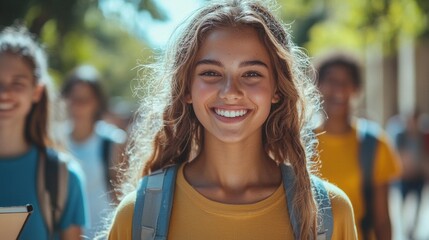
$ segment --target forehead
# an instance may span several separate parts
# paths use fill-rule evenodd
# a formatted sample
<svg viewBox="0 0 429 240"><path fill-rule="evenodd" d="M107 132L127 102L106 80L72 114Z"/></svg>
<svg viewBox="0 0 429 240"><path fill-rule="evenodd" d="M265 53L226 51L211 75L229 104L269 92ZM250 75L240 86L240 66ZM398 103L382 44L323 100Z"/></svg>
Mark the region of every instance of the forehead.
<svg viewBox="0 0 429 240"><path fill-rule="evenodd" d="M217 28L208 32L203 40L200 48L197 53L197 59L206 58L210 58L222 60L223 59L232 61L236 60L253 59L258 59L265 60L268 64L270 61L269 53L266 47L258 33L253 27L225 27L223 28ZM229 57L231 59L225 59Z"/></svg>
<svg viewBox="0 0 429 240"><path fill-rule="evenodd" d="M38 80L34 76L34 69L29 62L29 60L19 55L5 52L0 53L0 81L4 82L8 82L14 79L27 80L32 82Z"/></svg>
<svg viewBox="0 0 429 240"><path fill-rule="evenodd" d="M351 70L346 66L336 64L338 65L333 65L327 68L325 73L323 77L324 79L324 81L329 80L343 81L353 83L353 76Z"/></svg>
<svg viewBox="0 0 429 240"><path fill-rule="evenodd" d="M95 95L93 90L91 86L90 85L83 82L77 82L70 88L70 92L69 95L72 96L82 96Z"/></svg>
<svg viewBox="0 0 429 240"><path fill-rule="evenodd" d="M19 71L17 72L25 73L29 72L31 74L33 69L29 61L29 60L24 57L17 54L6 52L1 52L0 55L0 71L4 72L5 71L14 72Z"/></svg>

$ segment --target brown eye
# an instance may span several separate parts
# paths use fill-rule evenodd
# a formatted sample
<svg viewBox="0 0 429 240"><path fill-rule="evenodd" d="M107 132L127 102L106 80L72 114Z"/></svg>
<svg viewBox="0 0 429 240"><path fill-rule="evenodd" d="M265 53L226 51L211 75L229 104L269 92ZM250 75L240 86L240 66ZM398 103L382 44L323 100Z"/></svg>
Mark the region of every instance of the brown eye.
<svg viewBox="0 0 429 240"><path fill-rule="evenodd" d="M221 75L213 71L207 71L202 73L201 72L200 76L212 77L216 77Z"/></svg>
<svg viewBox="0 0 429 240"><path fill-rule="evenodd" d="M246 72L244 75L244 77L259 77L263 76L259 73L254 71L249 71L251 72Z"/></svg>

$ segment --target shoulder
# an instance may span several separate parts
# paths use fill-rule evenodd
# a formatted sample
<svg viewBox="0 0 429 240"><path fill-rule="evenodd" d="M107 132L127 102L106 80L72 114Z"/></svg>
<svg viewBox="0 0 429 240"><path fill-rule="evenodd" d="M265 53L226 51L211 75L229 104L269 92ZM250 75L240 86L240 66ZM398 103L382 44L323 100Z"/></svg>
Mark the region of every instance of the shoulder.
<svg viewBox="0 0 429 240"><path fill-rule="evenodd" d="M381 127L378 123L368 120L364 119L360 119L358 120L357 129L358 133L362 135L363 134L367 134L371 136L377 140L377 153L379 153L375 156L380 156L380 153L384 154L388 155L385 157L392 158L396 156L392 156L390 155L394 155L395 152L393 148L394 145L392 140L388 135Z"/></svg>
<svg viewBox="0 0 429 240"><path fill-rule="evenodd" d="M85 175L79 163L76 158L72 155L66 152L62 151L57 151L58 156L58 160L59 158L61 164L64 164L70 177L70 180L74 182L76 181L81 182L85 181Z"/></svg>
<svg viewBox="0 0 429 240"><path fill-rule="evenodd" d="M353 215L353 208L351 203L348 197L343 190L342 190L333 184L326 181L324 181L324 185L328 193L331 203L333 210L336 211L340 212L345 215L345 214L349 214Z"/></svg>
<svg viewBox="0 0 429 240"><path fill-rule="evenodd" d="M332 209L332 214L335 215L334 218L338 217L342 219L353 217L353 208L350 200L346 193L338 187L333 184L321 179L316 177L317 178L319 183L317 188L320 189L322 184L328 194Z"/></svg>
<svg viewBox="0 0 429 240"><path fill-rule="evenodd" d="M121 144L125 143L127 136L126 132L114 125L106 122L104 121L98 121L96 124L96 129L95 127L96 134L103 138L107 139L117 144Z"/></svg>
<svg viewBox="0 0 429 240"><path fill-rule="evenodd" d="M128 218L126 217L131 217L133 214L135 204L136 196L136 191L134 191L130 193L123 198L118 206L115 216L115 220L117 218L120 220L125 220Z"/></svg>
<svg viewBox="0 0 429 240"><path fill-rule="evenodd" d="M75 157L69 153L61 150L49 148L48 151L48 156L49 161L58 161L58 166L57 170L59 174L58 176L63 180L59 182L67 183L69 189L77 187L82 189L81 185L83 185L86 180L85 175L79 163Z"/></svg>
<svg viewBox="0 0 429 240"><path fill-rule="evenodd" d="M358 133L361 134L365 133L370 135L377 139L380 144L385 145L391 145L391 140L388 135L378 123L367 119L359 118L360 119L356 120L356 124L355 128Z"/></svg>
<svg viewBox="0 0 429 240"><path fill-rule="evenodd" d="M111 226L109 234L109 239L131 239L132 227L132 222L133 216L136 197L136 192L134 191L124 197L118 206Z"/></svg>
<svg viewBox="0 0 429 240"><path fill-rule="evenodd" d="M334 220L334 226L332 239L357 239L356 235L357 233L355 224L353 208L351 203L347 195L341 189L334 185L330 183L325 181L324 185L329 195L331 202L332 211L332 215Z"/></svg>

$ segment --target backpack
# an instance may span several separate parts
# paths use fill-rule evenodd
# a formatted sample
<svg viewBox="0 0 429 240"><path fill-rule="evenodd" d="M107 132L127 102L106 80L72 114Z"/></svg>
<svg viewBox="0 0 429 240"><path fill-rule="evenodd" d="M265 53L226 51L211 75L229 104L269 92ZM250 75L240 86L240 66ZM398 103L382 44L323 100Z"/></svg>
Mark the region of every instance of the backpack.
<svg viewBox="0 0 429 240"><path fill-rule="evenodd" d="M37 191L41 213L48 229L49 239L54 239L54 235L60 231L59 227L59 223L65 208L68 191L68 182L69 174L67 164L59 155L59 153L52 149L47 148L40 151L37 172Z"/></svg>
<svg viewBox="0 0 429 240"><path fill-rule="evenodd" d="M68 174L69 174L66 161L61 158L59 153L50 148L40 150L40 153L37 174L37 191L41 212L46 225L48 229L49 239L54 239L55 233L60 233L59 224L66 204L68 187ZM107 137L102 137L102 141L101 154L103 161L104 170L106 178L107 186L111 188L109 172L110 166L111 149L114 143L114 141Z"/></svg>
<svg viewBox="0 0 429 240"><path fill-rule="evenodd" d="M169 223L173 202L174 190L176 177L179 166L175 165L156 171L140 180L137 191L132 226L132 240L142 239L147 240L166 240L169 227ZM315 189L316 199L319 211L318 216L318 240L331 239L333 227L333 219L330 199L322 181L315 176L311 176L311 180ZM291 199L294 199L294 182L295 176L291 167L282 163L281 168L283 183L285 190L288 208L292 226L295 234L295 239L299 239L300 225L295 214Z"/></svg>
<svg viewBox="0 0 429 240"><path fill-rule="evenodd" d="M357 124L357 129L359 144L359 159L360 167L362 170L362 190L364 198L364 202L365 212L361 222L360 223L363 233L364 239L369 239L369 231L374 227L373 216L374 211L373 204L373 180L375 156L376 151L378 143L378 137L381 130L379 126L375 123L365 119L358 119Z"/></svg>

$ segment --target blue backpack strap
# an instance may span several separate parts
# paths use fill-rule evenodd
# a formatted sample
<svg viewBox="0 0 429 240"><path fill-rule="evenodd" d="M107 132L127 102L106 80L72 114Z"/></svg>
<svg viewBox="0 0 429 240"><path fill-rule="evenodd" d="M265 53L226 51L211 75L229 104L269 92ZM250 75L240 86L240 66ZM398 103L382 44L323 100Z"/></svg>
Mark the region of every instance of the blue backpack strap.
<svg viewBox="0 0 429 240"><path fill-rule="evenodd" d="M151 239L156 240L167 239L170 218L174 193L174 189L178 166L174 164L174 166L164 169L156 171L149 175L144 177L139 183L136 196L136 201L134 210L132 230L132 239L135 240L142 239L147 240Z"/></svg>
<svg viewBox="0 0 429 240"><path fill-rule="evenodd" d="M368 235L370 230L373 226L373 206L372 202L373 196L373 177L375 157L378 141L378 136L380 132L380 128L377 124L364 119L358 119L357 126L357 130L359 142L359 161L363 176L362 183L364 199L365 211L364 217L362 218L361 225L364 235L364 239L368 239Z"/></svg>
<svg viewBox="0 0 429 240"><path fill-rule="evenodd" d="M142 216L144 204L145 191L147 187L148 180L148 176L145 176L139 181L136 194L136 198L133 216L132 227L132 240L136 240L140 239L141 235L141 226Z"/></svg>
<svg viewBox="0 0 429 240"><path fill-rule="evenodd" d="M333 220L331 204L328 194L323 184L323 181L313 175L311 178L314 188L319 211L318 214L318 234L317 239L331 239L332 235L333 227ZM289 165L281 164L281 168L283 183L285 190L290 220L293 230L295 236L294 239L300 239L300 222L294 207L293 206L293 202L295 190L295 174L293 170Z"/></svg>

